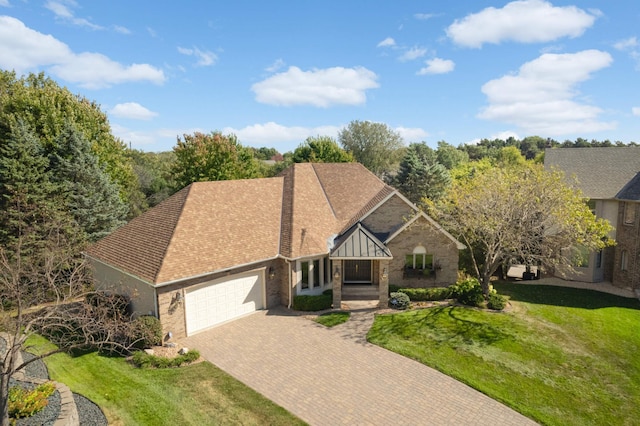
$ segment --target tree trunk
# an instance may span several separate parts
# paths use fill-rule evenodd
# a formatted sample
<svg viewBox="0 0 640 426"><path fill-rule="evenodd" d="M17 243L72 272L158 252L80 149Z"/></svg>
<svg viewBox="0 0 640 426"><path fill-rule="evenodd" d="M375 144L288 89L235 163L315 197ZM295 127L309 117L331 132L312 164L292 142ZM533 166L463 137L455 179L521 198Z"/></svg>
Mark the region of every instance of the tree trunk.
<svg viewBox="0 0 640 426"><path fill-rule="evenodd" d="M9 426L8 400L9 380L10 375L3 371L1 375L0 384L0 421L2 426Z"/></svg>

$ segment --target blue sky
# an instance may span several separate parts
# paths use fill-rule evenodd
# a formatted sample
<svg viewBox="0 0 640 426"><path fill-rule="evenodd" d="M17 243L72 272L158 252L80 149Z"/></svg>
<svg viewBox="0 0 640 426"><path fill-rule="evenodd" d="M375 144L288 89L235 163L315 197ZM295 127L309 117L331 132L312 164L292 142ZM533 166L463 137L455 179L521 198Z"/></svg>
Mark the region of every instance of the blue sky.
<svg viewBox="0 0 640 426"><path fill-rule="evenodd" d="M629 1L402 1L250 1L216 2L192 1L0 0L0 68L14 70L19 74L42 71L71 90L99 103L108 115L114 134L134 148L150 151L171 150L179 134L216 131L236 134L243 145L276 147L281 153L292 150L309 136L324 135L335 137L352 119L382 122L401 133L406 143L424 141L434 147L440 139L456 145L488 138L539 136L562 140L580 138L640 143L640 3Z"/></svg>

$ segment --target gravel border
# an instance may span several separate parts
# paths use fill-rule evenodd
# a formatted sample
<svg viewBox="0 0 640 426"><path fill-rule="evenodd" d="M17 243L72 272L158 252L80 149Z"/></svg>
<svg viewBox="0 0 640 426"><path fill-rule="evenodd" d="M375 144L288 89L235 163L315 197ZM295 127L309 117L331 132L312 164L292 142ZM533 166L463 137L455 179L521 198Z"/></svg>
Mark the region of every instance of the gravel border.
<svg viewBox="0 0 640 426"><path fill-rule="evenodd" d="M55 391L48 399L48 405L43 409L34 415L30 417L21 418L16 421L16 426L46 426L53 425L58 418L60 414L61 400L59 392ZM37 386L34 383L18 381L11 379L11 386L19 385L20 386L27 389L33 389Z"/></svg>

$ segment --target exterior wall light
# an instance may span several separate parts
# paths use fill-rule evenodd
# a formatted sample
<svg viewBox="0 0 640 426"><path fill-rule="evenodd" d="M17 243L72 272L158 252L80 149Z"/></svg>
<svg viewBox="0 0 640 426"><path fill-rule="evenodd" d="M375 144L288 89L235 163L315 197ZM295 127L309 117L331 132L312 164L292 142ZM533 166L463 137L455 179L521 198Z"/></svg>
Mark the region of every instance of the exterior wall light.
<svg viewBox="0 0 640 426"><path fill-rule="evenodd" d="M383 279L387 279L388 277L388 270L385 266L385 268L383 268L382 277Z"/></svg>
<svg viewBox="0 0 640 426"><path fill-rule="evenodd" d="M275 268L274 270L273 266L270 266L268 270L268 275L269 279L273 279L275 276Z"/></svg>
<svg viewBox="0 0 640 426"><path fill-rule="evenodd" d="M334 278L336 281L340 279L340 271L336 266L334 273Z"/></svg>

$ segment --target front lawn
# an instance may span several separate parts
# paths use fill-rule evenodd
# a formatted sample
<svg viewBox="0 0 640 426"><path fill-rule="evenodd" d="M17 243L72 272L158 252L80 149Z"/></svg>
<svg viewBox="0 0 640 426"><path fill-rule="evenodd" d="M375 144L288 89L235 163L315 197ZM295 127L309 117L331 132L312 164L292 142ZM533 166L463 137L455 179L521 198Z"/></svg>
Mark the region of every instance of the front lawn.
<svg viewBox="0 0 640 426"><path fill-rule="evenodd" d="M72 391L83 395L97 403L105 413L110 425L253 425L292 425L304 423L285 410L207 362L179 368L163 369L137 369L123 358L99 356L96 352L72 358L65 354L58 354L45 359L51 378L69 386Z"/></svg>
<svg viewBox="0 0 640 426"><path fill-rule="evenodd" d="M462 381L539 422L552 425L568 425L637 424L640 416L640 301L592 291L548 286L499 283L494 286L502 294L510 296L511 309L507 312L498 313L457 306L448 306L377 316L368 337L371 342L424 363Z"/></svg>

